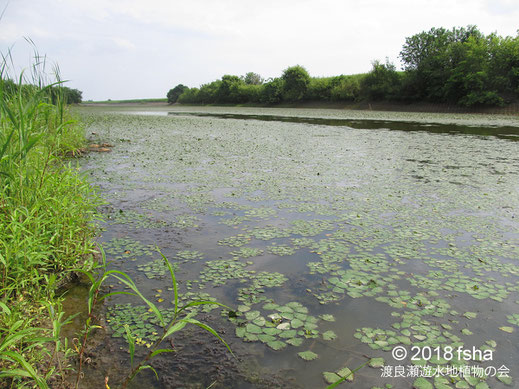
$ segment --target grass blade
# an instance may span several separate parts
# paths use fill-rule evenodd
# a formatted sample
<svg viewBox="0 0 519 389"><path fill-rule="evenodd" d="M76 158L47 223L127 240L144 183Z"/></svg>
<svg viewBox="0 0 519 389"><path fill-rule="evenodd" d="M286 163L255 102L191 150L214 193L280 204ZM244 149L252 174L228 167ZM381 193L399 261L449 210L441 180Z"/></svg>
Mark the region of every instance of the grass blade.
<svg viewBox="0 0 519 389"><path fill-rule="evenodd" d="M370 362L368 361L353 370L348 374L346 376L342 377L338 380L332 384L327 387L326 389L332 389L336 387L341 383L343 382L349 377L356 372L365 366Z"/></svg>
<svg viewBox="0 0 519 389"><path fill-rule="evenodd" d="M152 358L157 355L163 353L171 352L175 352L175 350L171 349L157 349L159 350L155 350L151 355L150 358Z"/></svg>
<svg viewBox="0 0 519 389"><path fill-rule="evenodd" d="M130 359L131 363L131 368L133 368L133 364L135 351L135 339L131 332L131 330L128 324L125 324L124 327L126 332L126 336L129 346Z"/></svg>
<svg viewBox="0 0 519 389"><path fill-rule="evenodd" d="M194 324L204 329L212 334L216 337L226 346L230 353L234 356L234 355L230 347L225 341L214 329L207 325L198 321L199 320L188 318L182 319L190 324Z"/></svg>
<svg viewBox="0 0 519 389"><path fill-rule="evenodd" d="M179 315L178 314L178 287L174 271L168 259L158 250L169 270L171 277L173 287L174 291L174 308L175 316Z"/></svg>

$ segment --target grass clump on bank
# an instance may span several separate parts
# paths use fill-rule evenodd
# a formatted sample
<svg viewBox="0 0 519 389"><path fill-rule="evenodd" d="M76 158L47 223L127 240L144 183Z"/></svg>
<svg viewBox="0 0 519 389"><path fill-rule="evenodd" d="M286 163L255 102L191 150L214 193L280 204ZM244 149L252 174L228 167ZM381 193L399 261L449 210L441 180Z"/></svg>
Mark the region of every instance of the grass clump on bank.
<svg viewBox="0 0 519 389"><path fill-rule="evenodd" d="M30 380L42 389L62 374L61 368L70 350L60 339L60 330L66 319L61 309L60 298L55 295L57 288L65 282L71 269L87 265L87 260L92 252L94 211L100 201L93 189L72 163L65 161L64 156L82 146L85 140L83 128L71 119L61 90L61 82L46 83L41 61L34 66L29 78L22 73L15 82L10 79L5 61L0 70L0 312L0 387L22 387Z"/></svg>

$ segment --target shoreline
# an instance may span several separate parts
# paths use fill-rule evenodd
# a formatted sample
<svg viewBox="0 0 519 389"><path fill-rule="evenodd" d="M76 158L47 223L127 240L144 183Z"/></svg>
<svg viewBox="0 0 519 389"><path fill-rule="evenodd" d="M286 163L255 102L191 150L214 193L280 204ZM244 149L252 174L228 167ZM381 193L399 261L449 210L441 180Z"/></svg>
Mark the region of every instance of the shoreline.
<svg viewBox="0 0 519 389"><path fill-rule="evenodd" d="M172 104L164 102L147 102L149 101L137 102L133 101L129 102L120 101L122 102L89 102L78 104L79 107L166 107L238 107L252 108L254 107L261 108L284 108L307 109L311 108L320 109L350 110L365 111L402 112L429 113L483 114L490 115L506 115L515 116L519 115L519 102L512 103L504 107L486 107L468 108L450 104L430 103L423 102L411 103L368 102L347 103L341 102L305 102L301 103L268 105L264 104L183 104L178 103Z"/></svg>

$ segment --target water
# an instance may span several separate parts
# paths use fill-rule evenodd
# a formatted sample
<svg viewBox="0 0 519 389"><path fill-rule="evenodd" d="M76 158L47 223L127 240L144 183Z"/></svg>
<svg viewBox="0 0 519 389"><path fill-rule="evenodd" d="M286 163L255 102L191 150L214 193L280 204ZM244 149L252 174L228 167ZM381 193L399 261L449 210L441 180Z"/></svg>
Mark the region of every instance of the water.
<svg viewBox="0 0 519 389"><path fill-rule="evenodd" d="M104 209L107 220L101 238L113 267L131 274L141 291L165 311L171 308L171 283L153 247L157 246L175 265L181 293L205 293L238 311L238 320L230 320L220 309L198 313L196 317L220 331L238 358L233 358L212 335L191 328L172 339L178 353L162 355L154 363L160 378L144 373L134 387L292 387L311 388L326 387L322 372L335 372L345 366L353 369L373 357L383 357L387 365L410 365L410 360L394 361L390 350L396 346L485 346L493 349L493 360L481 363L483 367L507 365L513 377L519 353L517 344L519 291L517 197L519 165L517 137L519 130L517 121L501 117L400 114L325 110L293 110L183 107L170 110L109 112L85 108L80 112L91 120L92 140L113 143L112 153L91 153L82 164L109 203ZM157 327L145 325L146 314L131 315L140 302L130 297L116 297L106 303L109 321L94 354L101 363L87 371L86 385L100 381L107 374L115 384L129 362L125 341L116 335L124 319L140 331L145 345L137 347L143 354ZM362 388L391 384L398 388L411 388L415 378L381 377L381 369L366 366L355 375L353 387ZM319 355L314 361L304 361L297 353L309 350ZM289 326L269 339L267 332L280 323ZM278 312L286 315L273 325L268 315ZM486 380L490 388L504 385L492 376ZM468 366L481 364L476 361L466 361ZM332 315L333 321L324 320L323 315Z"/></svg>

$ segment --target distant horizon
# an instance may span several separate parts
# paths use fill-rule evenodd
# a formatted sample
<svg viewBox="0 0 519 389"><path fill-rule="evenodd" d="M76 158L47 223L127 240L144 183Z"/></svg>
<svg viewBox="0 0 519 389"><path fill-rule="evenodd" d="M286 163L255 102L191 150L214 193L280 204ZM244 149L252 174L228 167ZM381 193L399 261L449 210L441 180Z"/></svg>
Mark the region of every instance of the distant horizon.
<svg viewBox="0 0 519 389"><path fill-rule="evenodd" d="M70 80L66 86L83 91L84 100L106 101L134 99L138 96L164 96L169 89L180 83L193 88L214 81L226 74L241 75L251 72L259 73L263 78L278 77L287 67L299 64L305 67L313 78L369 72L373 60L384 61L386 57L399 68L400 64L398 56L406 37L437 27L449 28L476 25L485 35L494 32L502 36L516 36L519 25L519 4L511 0L446 1L404 0L389 3L380 0L358 3L329 0L318 2L308 0L276 2L268 0L260 4L249 1L225 0L217 3L205 0L190 3L162 0L147 2L136 0L100 0L65 2L57 0L19 0L0 3L1 20L0 52L4 54L11 48L16 71L30 66L33 48L23 39L28 36L42 55L46 55L51 64L58 63L63 79Z"/></svg>

